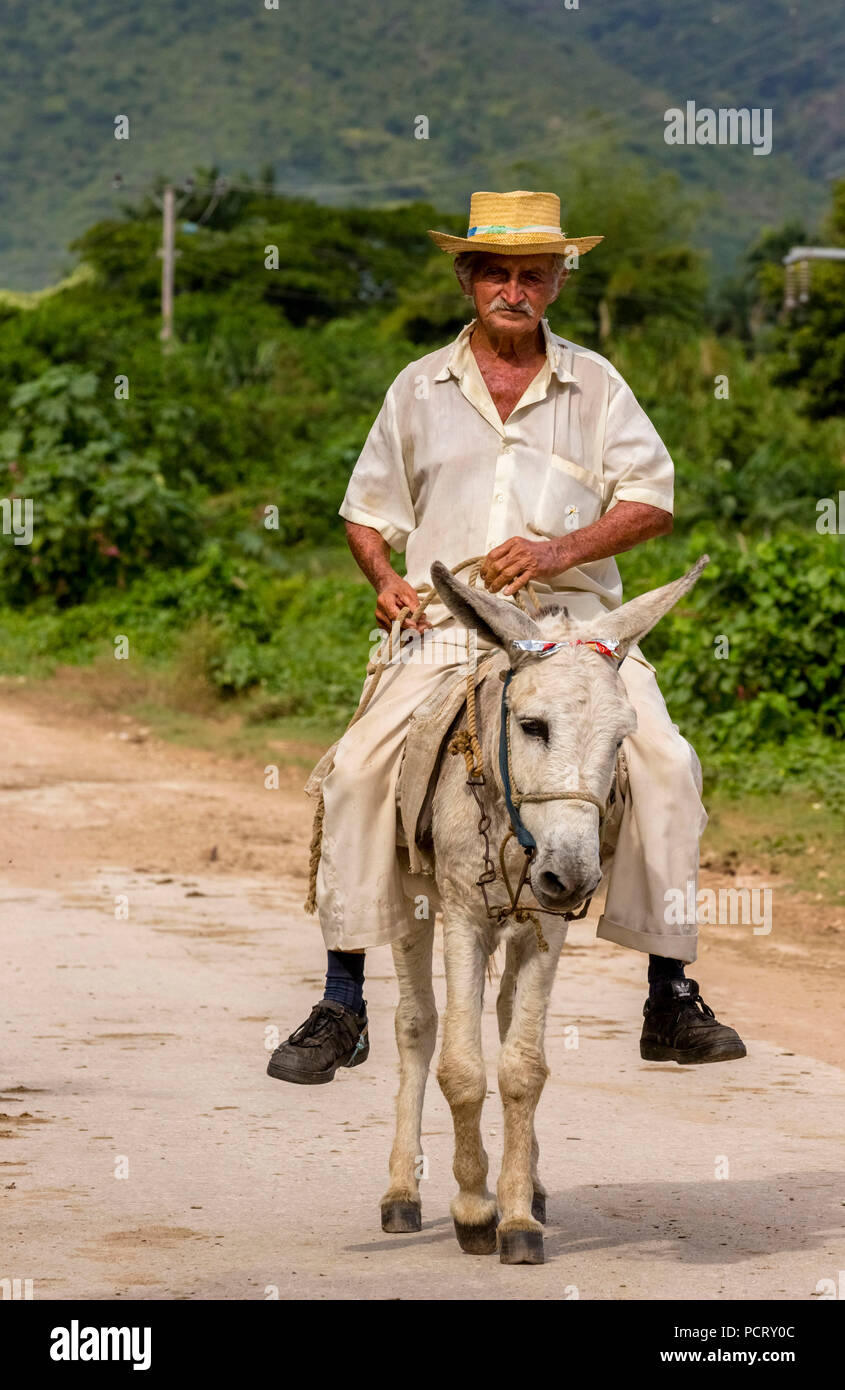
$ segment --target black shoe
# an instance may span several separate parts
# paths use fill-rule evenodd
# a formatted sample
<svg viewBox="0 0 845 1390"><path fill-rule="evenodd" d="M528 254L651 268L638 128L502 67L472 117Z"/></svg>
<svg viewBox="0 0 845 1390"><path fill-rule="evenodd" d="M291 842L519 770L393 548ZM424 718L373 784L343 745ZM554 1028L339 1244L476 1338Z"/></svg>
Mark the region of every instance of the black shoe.
<svg viewBox="0 0 845 1390"><path fill-rule="evenodd" d="M735 1030L718 1022L713 1011L701 999L697 982L692 979L658 981L643 1008L644 1022L640 1043L641 1058L651 1061L674 1061L680 1064L707 1063L739 1059L746 1056L746 1047Z"/></svg>
<svg viewBox="0 0 845 1390"><path fill-rule="evenodd" d="M323 999L313 1008L309 1017L285 1042L274 1050L266 1071L272 1077L296 1084L315 1085L331 1082L338 1067L355 1067L366 1061L369 1053L368 1023L365 1000L359 1017L353 1011L334 1001Z"/></svg>

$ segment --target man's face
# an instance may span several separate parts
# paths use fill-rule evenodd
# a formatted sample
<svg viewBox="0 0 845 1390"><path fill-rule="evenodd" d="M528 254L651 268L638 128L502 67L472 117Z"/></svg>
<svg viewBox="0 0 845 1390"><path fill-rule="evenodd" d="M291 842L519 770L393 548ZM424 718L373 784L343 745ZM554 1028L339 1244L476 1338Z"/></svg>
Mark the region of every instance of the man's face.
<svg viewBox="0 0 845 1390"><path fill-rule="evenodd" d="M477 314L483 325L494 331L497 336L520 336L537 325L560 288L557 273L553 270L554 260L552 254L530 255L502 255L491 254L482 256L473 267L472 291Z"/></svg>

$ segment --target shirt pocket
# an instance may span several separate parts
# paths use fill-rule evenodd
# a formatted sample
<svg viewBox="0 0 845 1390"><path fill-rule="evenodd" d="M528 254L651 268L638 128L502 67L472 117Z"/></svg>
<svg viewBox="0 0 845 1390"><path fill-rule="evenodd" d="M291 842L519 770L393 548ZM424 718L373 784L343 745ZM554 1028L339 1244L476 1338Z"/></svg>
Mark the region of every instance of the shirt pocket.
<svg viewBox="0 0 845 1390"><path fill-rule="evenodd" d="M600 517L602 508L602 483L598 475L559 455L552 454L537 496L528 529L548 538L555 537L591 524Z"/></svg>

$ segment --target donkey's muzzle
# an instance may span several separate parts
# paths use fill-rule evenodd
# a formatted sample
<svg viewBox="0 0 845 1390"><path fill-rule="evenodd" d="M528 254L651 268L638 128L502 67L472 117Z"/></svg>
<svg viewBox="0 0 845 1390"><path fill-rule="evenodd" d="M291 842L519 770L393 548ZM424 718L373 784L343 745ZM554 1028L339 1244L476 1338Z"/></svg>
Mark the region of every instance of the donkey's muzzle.
<svg viewBox="0 0 845 1390"><path fill-rule="evenodd" d="M541 869L531 873L532 885L535 895L542 906L566 911L578 906L593 893L600 879L576 873L567 876L566 881L552 869Z"/></svg>

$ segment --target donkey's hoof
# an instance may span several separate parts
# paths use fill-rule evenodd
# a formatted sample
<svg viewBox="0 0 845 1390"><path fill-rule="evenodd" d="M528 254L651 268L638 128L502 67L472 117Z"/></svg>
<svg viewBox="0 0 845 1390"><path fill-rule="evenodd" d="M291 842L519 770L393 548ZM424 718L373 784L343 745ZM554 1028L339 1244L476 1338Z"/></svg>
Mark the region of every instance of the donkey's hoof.
<svg viewBox="0 0 845 1390"><path fill-rule="evenodd" d="M543 1225L546 1225L546 1198L545 1194L534 1190L531 1209L531 1214L534 1219Z"/></svg>
<svg viewBox="0 0 845 1390"><path fill-rule="evenodd" d="M544 1244L542 1231L513 1229L502 1233L500 1240L500 1262L504 1264L544 1264Z"/></svg>
<svg viewBox="0 0 845 1390"><path fill-rule="evenodd" d="M466 1253L477 1255L487 1255L495 1253L497 1246L496 1234L498 1223L498 1215L494 1215L485 1225L468 1225L454 1220L455 1234L462 1250Z"/></svg>
<svg viewBox="0 0 845 1390"><path fill-rule="evenodd" d="M421 1228L421 1208L419 1204L404 1200L393 1200L381 1204L381 1219L383 1232L392 1233L406 1233L419 1232Z"/></svg>

